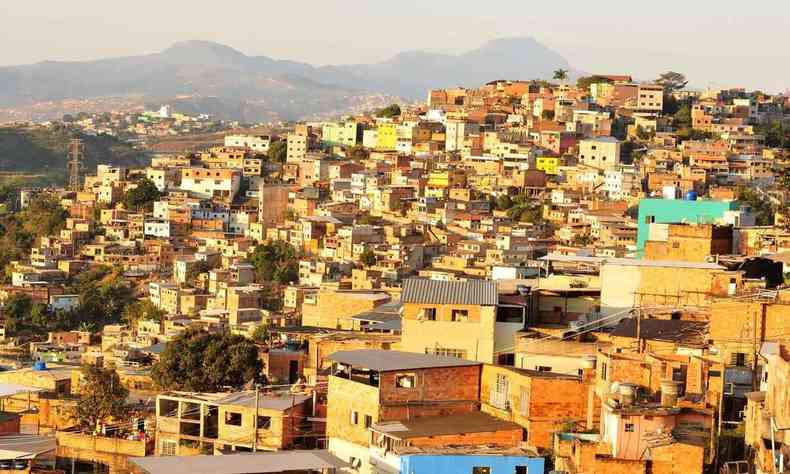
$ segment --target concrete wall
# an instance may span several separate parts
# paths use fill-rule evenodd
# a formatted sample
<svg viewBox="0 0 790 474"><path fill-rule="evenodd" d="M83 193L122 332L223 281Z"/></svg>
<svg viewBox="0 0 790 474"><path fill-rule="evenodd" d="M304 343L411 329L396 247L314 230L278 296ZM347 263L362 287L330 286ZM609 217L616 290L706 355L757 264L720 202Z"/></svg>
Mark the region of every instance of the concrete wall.
<svg viewBox="0 0 790 474"><path fill-rule="evenodd" d="M402 347L404 351L420 353L425 353L427 349L455 349L465 351L465 359L489 363L494 362L496 308L492 306L464 305L416 304L404 304L402 327ZM453 310L465 310L469 313L466 321L451 321ZM424 308L436 308L436 321L425 320L422 316Z"/></svg>
<svg viewBox="0 0 790 474"><path fill-rule="evenodd" d="M528 474L540 474L544 472L544 459L521 456L491 455L492 456L478 455L409 455L401 457L401 473L418 474L448 474L471 473L474 467L489 467L491 474L515 474L517 466L526 466Z"/></svg>

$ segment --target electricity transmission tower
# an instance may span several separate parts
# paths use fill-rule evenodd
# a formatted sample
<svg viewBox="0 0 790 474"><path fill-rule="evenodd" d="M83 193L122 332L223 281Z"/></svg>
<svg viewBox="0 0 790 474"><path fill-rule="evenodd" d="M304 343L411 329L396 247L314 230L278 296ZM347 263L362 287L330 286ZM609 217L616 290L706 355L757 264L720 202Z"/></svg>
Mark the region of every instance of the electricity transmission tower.
<svg viewBox="0 0 790 474"><path fill-rule="evenodd" d="M68 171L69 177L68 188L72 191L79 191L81 188L80 172L81 164L84 152L84 146L82 140L78 138L74 138L70 142L68 150Z"/></svg>

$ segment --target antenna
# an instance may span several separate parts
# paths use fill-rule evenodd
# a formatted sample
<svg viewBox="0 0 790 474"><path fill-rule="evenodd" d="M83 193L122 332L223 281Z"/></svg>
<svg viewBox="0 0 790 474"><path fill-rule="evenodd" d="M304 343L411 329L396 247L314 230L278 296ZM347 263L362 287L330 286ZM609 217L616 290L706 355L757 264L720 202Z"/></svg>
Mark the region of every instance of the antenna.
<svg viewBox="0 0 790 474"><path fill-rule="evenodd" d="M68 164L68 169L69 179L68 186L69 190L77 192L81 189L80 171L81 163L83 156L84 148L82 140L78 138L74 138L69 142L68 155L69 159Z"/></svg>

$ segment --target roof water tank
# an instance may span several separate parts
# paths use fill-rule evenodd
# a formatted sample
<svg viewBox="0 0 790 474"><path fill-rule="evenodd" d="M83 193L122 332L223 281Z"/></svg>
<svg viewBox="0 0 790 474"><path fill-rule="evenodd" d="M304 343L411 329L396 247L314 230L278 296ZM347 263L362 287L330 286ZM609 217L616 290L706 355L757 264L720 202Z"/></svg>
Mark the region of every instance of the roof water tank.
<svg viewBox="0 0 790 474"><path fill-rule="evenodd" d="M691 190L686 193L686 200L691 201L696 201L698 196L697 195L696 191Z"/></svg>

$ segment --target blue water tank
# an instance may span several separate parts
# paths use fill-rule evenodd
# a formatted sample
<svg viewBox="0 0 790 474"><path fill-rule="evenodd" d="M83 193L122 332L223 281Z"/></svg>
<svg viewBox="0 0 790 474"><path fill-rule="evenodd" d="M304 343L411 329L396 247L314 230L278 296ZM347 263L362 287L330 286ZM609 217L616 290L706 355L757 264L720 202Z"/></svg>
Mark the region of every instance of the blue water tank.
<svg viewBox="0 0 790 474"><path fill-rule="evenodd" d="M36 371L43 371L47 370L47 366L45 361L39 360L34 363L33 369Z"/></svg>
<svg viewBox="0 0 790 474"><path fill-rule="evenodd" d="M698 196L697 195L696 191L691 190L686 193L686 200L691 201L696 201Z"/></svg>

